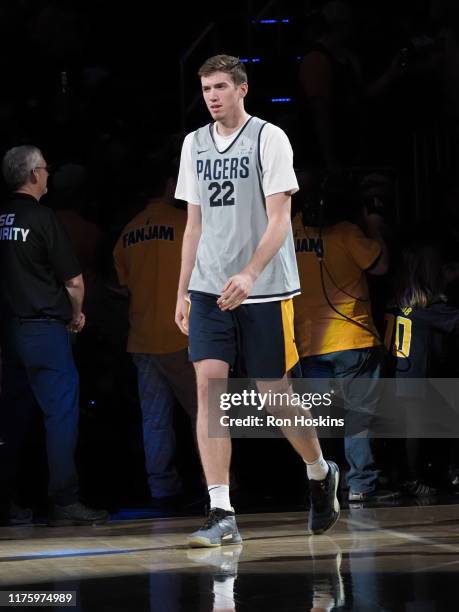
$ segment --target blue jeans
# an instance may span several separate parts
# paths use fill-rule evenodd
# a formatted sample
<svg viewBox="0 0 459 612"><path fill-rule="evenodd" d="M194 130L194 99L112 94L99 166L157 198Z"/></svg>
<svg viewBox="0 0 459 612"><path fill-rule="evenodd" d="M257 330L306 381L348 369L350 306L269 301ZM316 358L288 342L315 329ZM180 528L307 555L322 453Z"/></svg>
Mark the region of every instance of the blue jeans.
<svg viewBox="0 0 459 612"><path fill-rule="evenodd" d="M78 498L78 481L74 458L78 433L79 407L79 377L74 363L69 333L64 323L55 320L43 321L24 321L14 320L7 323L2 335L3 385L0 406L0 430L5 441L5 462L7 471L4 477L6 489L12 490L17 477L18 466L25 441L33 421L34 409L37 401L44 417L49 475L48 493L52 502L63 505L75 502Z"/></svg>
<svg viewBox="0 0 459 612"><path fill-rule="evenodd" d="M159 498L180 494L182 490L182 483L175 466L176 439L173 424L173 414L177 399L192 417L196 415L195 386L193 365L188 360L186 351L179 352L161 355L133 353L132 357L138 373L138 384L140 403L142 412L144 448L149 489L152 497Z"/></svg>
<svg viewBox="0 0 459 612"><path fill-rule="evenodd" d="M364 378L369 380L364 389L362 385L358 385L353 389L352 385L348 385L344 400L345 408L349 409L347 424L351 432L353 428L352 419L362 419L362 410L370 418L375 414L379 399L378 382L381 374L382 360L382 351L380 346L360 349L353 349L306 357L301 359L302 374L306 378L336 378L347 379ZM345 448L345 456L350 468L346 478L349 488L354 492L368 493L376 489L380 472L377 468L374 456L372 441L369 437L361 437L345 436L344 440ZM351 411L354 406L357 411Z"/></svg>

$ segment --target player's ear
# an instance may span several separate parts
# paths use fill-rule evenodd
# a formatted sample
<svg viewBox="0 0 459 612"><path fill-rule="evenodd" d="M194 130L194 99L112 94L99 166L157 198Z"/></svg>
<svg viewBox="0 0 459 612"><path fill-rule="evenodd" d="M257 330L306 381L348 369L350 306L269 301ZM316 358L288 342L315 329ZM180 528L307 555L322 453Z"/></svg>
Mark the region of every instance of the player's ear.
<svg viewBox="0 0 459 612"><path fill-rule="evenodd" d="M244 97L247 95L248 91L248 84L247 82L243 82L239 87L242 97Z"/></svg>

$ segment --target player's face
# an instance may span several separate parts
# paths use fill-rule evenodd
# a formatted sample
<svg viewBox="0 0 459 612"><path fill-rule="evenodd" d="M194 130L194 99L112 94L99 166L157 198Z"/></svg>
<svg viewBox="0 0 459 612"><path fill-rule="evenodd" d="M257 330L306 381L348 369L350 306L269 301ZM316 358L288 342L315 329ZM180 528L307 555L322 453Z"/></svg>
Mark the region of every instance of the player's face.
<svg viewBox="0 0 459 612"><path fill-rule="evenodd" d="M247 82L240 85L236 85L228 73L220 72L216 72L209 76L205 77L201 77L201 81L203 94L207 107L213 119L217 121L221 121L238 111L242 106L242 101L247 92Z"/></svg>

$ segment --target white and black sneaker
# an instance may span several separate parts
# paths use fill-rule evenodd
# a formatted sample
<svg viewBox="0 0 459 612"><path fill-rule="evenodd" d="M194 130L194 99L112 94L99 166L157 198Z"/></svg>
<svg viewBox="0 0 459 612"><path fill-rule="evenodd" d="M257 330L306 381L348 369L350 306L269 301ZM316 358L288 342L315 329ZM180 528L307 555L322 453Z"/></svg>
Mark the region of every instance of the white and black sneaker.
<svg viewBox="0 0 459 612"><path fill-rule="evenodd" d="M339 481L339 470L337 465L332 461L327 461L329 468L326 478L321 481L309 479L310 499L310 510L308 522L308 528L310 533L316 535L321 534L328 530L337 522L340 512L340 506L337 497L337 492Z"/></svg>
<svg viewBox="0 0 459 612"><path fill-rule="evenodd" d="M242 540L237 527L234 511L227 511L220 508L212 508L203 526L192 534L188 539L189 546L194 547L216 547L224 545L235 544L240 543Z"/></svg>

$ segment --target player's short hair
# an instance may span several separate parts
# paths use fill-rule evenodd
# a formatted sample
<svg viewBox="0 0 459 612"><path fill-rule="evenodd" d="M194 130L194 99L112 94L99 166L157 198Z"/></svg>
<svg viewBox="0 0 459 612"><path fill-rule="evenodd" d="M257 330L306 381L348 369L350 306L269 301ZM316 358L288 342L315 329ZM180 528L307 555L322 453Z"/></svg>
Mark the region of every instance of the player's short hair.
<svg viewBox="0 0 459 612"><path fill-rule="evenodd" d="M223 54L219 54L207 59L198 71L198 77L207 77L216 72L222 72L227 73L236 85L238 85L247 82L247 73L244 65L238 57Z"/></svg>

